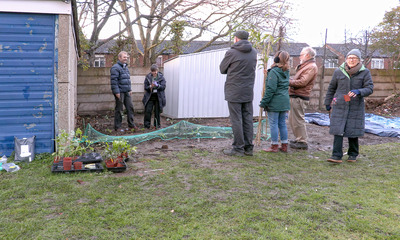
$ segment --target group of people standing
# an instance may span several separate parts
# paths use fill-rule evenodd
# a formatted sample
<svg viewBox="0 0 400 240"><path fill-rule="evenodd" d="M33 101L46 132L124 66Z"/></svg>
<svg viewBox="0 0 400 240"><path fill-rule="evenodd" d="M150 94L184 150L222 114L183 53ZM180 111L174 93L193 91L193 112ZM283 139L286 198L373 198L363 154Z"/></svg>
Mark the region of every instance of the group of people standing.
<svg viewBox="0 0 400 240"><path fill-rule="evenodd" d="M264 95L259 105L267 112L271 135L271 146L265 152L287 152L289 147L296 149L308 149L307 134L305 118L305 111L309 104L311 94L318 72L318 68L315 61L316 51L310 47L304 47L300 54L300 63L296 68L296 74L291 78L289 74L289 65L290 55L285 51L277 51L274 56L274 62L267 72ZM330 134L334 135L333 149L331 157L327 161L341 164L343 155L343 137L347 137L349 142L348 157L347 162L355 162L359 152L358 137L364 136L365 116L364 97L371 95L373 91L373 84L370 72L361 62L361 52L357 49L353 49L347 54L345 62L335 71L329 85L324 102L327 110L330 114ZM238 156L253 155L253 111L252 106L257 56L256 51L248 40L249 34L245 31L241 30L234 33L234 44L226 53L220 65L221 74L227 74L225 85L225 100L227 100L234 137L232 148L224 150L225 155ZM289 111L288 122L295 138L289 142L286 122L286 116Z"/></svg>
<svg viewBox="0 0 400 240"><path fill-rule="evenodd" d="M288 147L296 149L308 149L308 139L305 118L305 111L308 107L312 90L318 74L318 68L315 61L316 51L310 47L304 47L300 54L300 63L296 68L295 76L290 77L289 70L290 54L285 51L277 51L274 56L274 62L267 72L264 95L259 105L267 112L271 135L271 146L265 152L288 152ZM326 110L330 112L330 134L334 135L332 156L327 161L341 164L343 155L343 138L347 137L349 142L348 157L347 162L355 162L359 153L358 137L364 136L365 116L364 97L371 95L373 91L373 84L370 72L361 62L361 52L357 49L353 49L347 54L345 62L335 70L326 94L325 101ZM232 147L223 151L225 155L236 156L253 156L253 93L257 60L257 52L248 40L249 35L247 31L239 30L234 33L234 43L226 53L219 67L222 74L227 74L224 90L225 99L228 103L230 118L234 137ZM137 128L134 123L133 116L132 90L129 70L127 66L128 52L121 51L118 56L118 62L110 69L111 79L111 87L115 100L115 110L114 127L116 131L121 128L123 105L127 110L128 128ZM144 81L144 87L145 93L142 100L145 107L144 122L144 128L150 128L152 112L154 111L154 128L160 128L160 114L166 103L165 93L166 81L156 65L152 65ZM289 141L286 121L288 112L288 122L295 138Z"/></svg>
<svg viewBox="0 0 400 240"><path fill-rule="evenodd" d="M125 106L127 117L128 127L132 129L137 129L137 127L134 123L133 104L132 99L132 90L129 70L127 65L128 59L128 53L122 50L118 55L118 62L112 66L110 70L111 89L115 99L114 124L114 130L117 131L121 128L123 108ZM142 101L145 107L144 122L144 128L150 129L151 123L151 117L154 110L154 119L153 124L156 129L161 127L160 116L161 113L166 104L165 90L166 86L166 80L156 64L153 64L150 68L150 73L147 74L144 81L144 88L145 92Z"/></svg>

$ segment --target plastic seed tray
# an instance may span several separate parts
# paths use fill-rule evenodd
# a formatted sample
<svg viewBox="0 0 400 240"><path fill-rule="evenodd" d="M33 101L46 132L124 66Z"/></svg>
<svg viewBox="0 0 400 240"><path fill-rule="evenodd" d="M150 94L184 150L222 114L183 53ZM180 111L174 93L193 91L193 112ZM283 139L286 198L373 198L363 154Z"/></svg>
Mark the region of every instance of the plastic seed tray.
<svg viewBox="0 0 400 240"><path fill-rule="evenodd" d="M112 172L117 173L121 172L126 171L127 167L126 163L125 162L124 160L123 162L121 162L123 166L124 167L112 167L110 168L106 167L107 169L108 170Z"/></svg>
<svg viewBox="0 0 400 240"><path fill-rule="evenodd" d="M91 153L87 153L83 155L78 157L75 161L79 161L83 163L83 164L90 163L99 163L103 161L102 157L99 153L93 152Z"/></svg>
<svg viewBox="0 0 400 240"><path fill-rule="evenodd" d="M73 165L71 166L71 170L64 170L62 161L58 162L60 163L53 163L51 170L54 173L65 173L84 172L102 172L104 169L101 163L91 163L83 164L82 169L76 170L75 170Z"/></svg>

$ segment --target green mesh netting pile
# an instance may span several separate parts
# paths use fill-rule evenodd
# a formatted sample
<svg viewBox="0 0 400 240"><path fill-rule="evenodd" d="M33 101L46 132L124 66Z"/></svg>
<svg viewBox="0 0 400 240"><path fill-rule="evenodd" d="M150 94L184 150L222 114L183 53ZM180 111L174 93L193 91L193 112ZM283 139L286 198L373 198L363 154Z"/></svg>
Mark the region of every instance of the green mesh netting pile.
<svg viewBox="0 0 400 240"><path fill-rule="evenodd" d="M111 142L114 140L123 138L127 140L130 144L135 145L145 141L147 141L158 138L163 140L180 139L214 138L233 138L232 129L231 127L214 127L206 126L195 124L185 121L181 121L173 125L151 132L137 135L121 136L112 136L101 133L97 131L88 123L84 135L88 137L86 138L94 143L99 142ZM265 119L262 123L262 129L261 140L267 140L270 136L270 134L266 132ZM258 125L258 123L254 123L253 126L254 137L256 136Z"/></svg>

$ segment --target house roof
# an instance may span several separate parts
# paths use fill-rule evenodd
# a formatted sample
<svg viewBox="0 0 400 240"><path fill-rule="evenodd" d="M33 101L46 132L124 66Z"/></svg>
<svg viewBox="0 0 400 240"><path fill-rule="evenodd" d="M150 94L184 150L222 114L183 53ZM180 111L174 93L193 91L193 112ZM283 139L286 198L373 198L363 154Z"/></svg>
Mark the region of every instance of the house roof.
<svg viewBox="0 0 400 240"><path fill-rule="evenodd" d="M302 43L286 42L282 42L282 44L280 50L288 52L290 56L299 56L300 54L300 53L304 47L308 47L309 45L306 43ZM277 50L277 44L274 44L272 48L273 48L271 55L274 55Z"/></svg>
<svg viewBox="0 0 400 240"><path fill-rule="evenodd" d="M192 41L182 47L182 54L194 53L194 52L208 43L210 41ZM226 48L230 47L230 42L224 41L216 41L211 44L211 45L201 51L208 51L217 49ZM98 48L95 52L97 54L105 54L110 53L110 48L111 48L115 45L116 41L117 40L111 40ZM167 44L170 44L170 41L163 41L156 49L157 51L161 51ZM140 51L143 51L143 46L140 40L136 40L136 43ZM168 49L164 51L164 54L172 54L172 49Z"/></svg>
<svg viewBox="0 0 400 240"><path fill-rule="evenodd" d="M310 46L306 43L300 43L286 42L282 43L281 50L286 51L292 56L299 56L302 49L305 47ZM192 41L182 47L182 54L188 54L193 53L197 50L206 45L210 41ZM201 51L201 52L220 49L225 48L231 48L231 42L227 41L215 41L209 46ZM110 49L116 44L116 40L111 40L100 47L94 52L97 54L106 54L110 53ZM166 46L164 45L170 44L170 41L167 40L160 44L157 48L158 52L159 51ZM136 42L140 51L143 51L143 47L140 40L136 40ZM172 54L172 49L167 49L163 54ZM271 48L273 49L271 53L273 55L276 49L276 44Z"/></svg>
<svg viewBox="0 0 400 240"><path fill-rule="evenodd" d="M327 43L327 45L331 47L336 51L340 53L343 57L346 56L349 51L356 48L360 50L362 54L362 57L365 57L365 45L350 43L339 44L335 44ZM370 47L368 50L369 55L372 51L372 57L388 57L388 55L384 54L379 50L372 50Z"/></svg>
<svg viewBox="0 0 400 240"><path fill-rule="evenodd" d="M326 48L326 58L337 58L337 55L328 48ZM324 55L324 47L315 47L314 49L316 50L317 56L323 57Z"/></svg>

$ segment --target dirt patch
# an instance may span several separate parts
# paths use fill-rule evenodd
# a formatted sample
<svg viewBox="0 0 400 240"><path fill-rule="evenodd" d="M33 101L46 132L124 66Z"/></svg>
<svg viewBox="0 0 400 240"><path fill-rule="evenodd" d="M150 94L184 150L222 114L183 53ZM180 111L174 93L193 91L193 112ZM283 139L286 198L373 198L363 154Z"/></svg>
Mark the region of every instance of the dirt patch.
<svg viewBox="0 0 400 240"><path fill-rule="evenodd" d="M181 140L177 139L165 141L158 139L137 144L138 152L137 158L127 164L131 166L126 172L119 174L120 176L129 175L136 175L143 176L162 173L163 169L154 170L149 170L145 163L140 160L146 158L155 159L163 159L174 156L177 152L185 150L205 150L216 155L223 156L222 150L231 147L232 139L189 139ZM79 116L77 119L77 127L83 128L84 125L90 123L95 129L104 134L117 136L143 134L156 129L143 129L143 114L135 114L134 120L139 129L128 129L127 124L124 118L122 126L123 131L114 131L113 126L113 112L95 116ZM308 152L323 151L329 152L332 150L333 136L329 134L329 127L312 124L307 124L307 129L309 136L309 147ZM395 95L385 102L372 101L368 100L366 104L366 112L389 117L400 117L400 95ZM231 127L229 118L193 118L191 119L183 119L192 123L208 126ZM368 133L359 140L360 145L373 145L394 142L400 142L400 138L381 137ZM165 117L161 117L161 126L166 127L174 124L181 120L171 119ZM270 141L263 141L260 146L255 146L255 151L257 152L270 145ZM290 140L294 138L289 127L288 131ZM301 150L289 149L289 154ZM343 147L347 148L347 142L345 139ZM210 167L213 168L212 163L210 162ZM203 164L207 164L206 160ZM254 119L255 123L258 120Z"/></svg>

